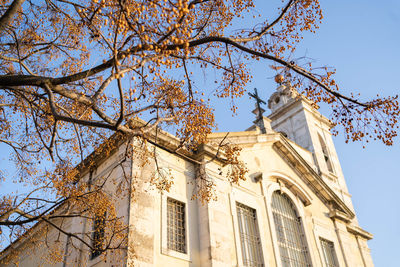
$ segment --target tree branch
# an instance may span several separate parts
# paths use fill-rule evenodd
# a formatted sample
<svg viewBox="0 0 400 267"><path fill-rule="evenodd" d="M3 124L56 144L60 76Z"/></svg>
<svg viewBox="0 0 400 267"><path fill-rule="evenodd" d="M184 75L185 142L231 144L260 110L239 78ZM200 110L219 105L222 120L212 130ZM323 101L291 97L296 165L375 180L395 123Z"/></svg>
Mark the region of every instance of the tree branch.
<svg viewBox="0 0 400 267"><path fill-rule="evenodd" d="M7 10L6 11L0 18L0 33L2 33L6 28L9 24L17 12L24 1L25 0L14 0Z"/></svg>

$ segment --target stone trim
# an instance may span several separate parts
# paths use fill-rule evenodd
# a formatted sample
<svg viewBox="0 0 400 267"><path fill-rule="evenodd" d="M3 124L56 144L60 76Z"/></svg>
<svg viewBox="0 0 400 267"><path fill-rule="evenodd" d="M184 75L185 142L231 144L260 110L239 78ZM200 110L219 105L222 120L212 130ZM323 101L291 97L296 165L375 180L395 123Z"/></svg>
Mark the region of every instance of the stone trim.
<svg viewBox="0 0 400 267"><path fill-rule="evenodd" d="M355 236L359 236L367 240L369 240L373 238L373 234L370 233L364 230L360 227L353 225L347 225L346 227L348 232L354 234Z"/></svg>
<svg viewBox="0 0 400 267"><path fill-rule="evenodd" d="M352 219L348 217L348 215L336 209L334 209L330 211L329 216L331 219L335 219L340 220L346 223L349 223L351 220Z"/></svg>
<svg viewBox="0 0 400 267"><path fill-rule="evenodd" d="M177 194L169 193L168 192L161 194L161 254L168 256L174 257L179 259L191 262L192 258L190 244L191 240L189 233L190 233L189 228L189 217L188 200L184 197ZM185 204L185 227L186 249L186 253L183 253L169 249L168 250L167 241L167 200L169 198L170 198L181 202Z"/></svg>
<svg viewBox="0 0 400 267"><path fill-rule="evenodd" d="M283 159L301 174L300 176L302 177L314 192L319 197L326 203L331 203L337 206L337 208L341 210L348 215L351 219L355 217L355 214L351 210L333 191L313 169L297 152L282 136L280 139L273 144L273 147Z"/></svg>

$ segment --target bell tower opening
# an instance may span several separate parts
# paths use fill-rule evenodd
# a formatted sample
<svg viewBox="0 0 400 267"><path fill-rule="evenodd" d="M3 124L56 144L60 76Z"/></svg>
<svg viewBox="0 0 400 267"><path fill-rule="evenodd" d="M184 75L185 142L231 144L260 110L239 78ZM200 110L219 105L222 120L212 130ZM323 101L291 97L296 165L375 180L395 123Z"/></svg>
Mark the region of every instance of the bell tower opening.
<svg viewBox="0 0 400 267"><path fill-rule="evenodd" d="M319 141L321 146L322 152L325 162L327 168L329 172L334 173L333 167L332 164L330 157L330 155L326 145L323 139L319 133L318 135Z"/></svg>

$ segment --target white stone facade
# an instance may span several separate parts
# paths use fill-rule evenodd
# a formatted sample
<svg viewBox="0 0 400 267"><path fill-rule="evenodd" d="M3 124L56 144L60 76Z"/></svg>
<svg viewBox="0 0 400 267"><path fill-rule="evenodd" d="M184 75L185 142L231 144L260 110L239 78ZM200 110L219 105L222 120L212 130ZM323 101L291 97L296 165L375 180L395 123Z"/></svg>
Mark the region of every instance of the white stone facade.
<svg viewBox="0 0 400 267"><path fill-rule="evenodd" d="M267 133L260 133L255 126L249 131L229 133L228 140L243 147L241 156L249 170L246 180L237 185L229 183L224 176L228 167L217 161L207 165L206 170L209 177L214 181L217 200L204 203L192 199L196 179L195 164L186 158L171 154L160 145L156 148L159 167L169 169L174 181L170 191L161 193L150 184L150 179L156 168L152 163L141 167L133 161L127 162L125 167L137 178L135 199L118 199L118 212L126 217L126 223L130 225L129 240L130 249L125 255L114 257L111 253L91 261L88 254L68 252L67 237L63 236L60 240L66 251L65 262L54 266L244 266L248 266L244 264L237 210L237 202L245 205L255 211L263 262L263 266L272 266L283 267L271 203L272 194L278 191L291 199L304 231L304 238L310 259L310 266L326 266L321 239L329 241L333 245L338 267L372 267L373 263L370 254L367 242L373 236L359 227L329 129L330 125L329 121L313 108L306 99L298 97L283 86L270 98L269 105L273 113L263 123L271 123L272 127L266 127ZM185 232L186 252L182 253L169 249L167 242L167 198L173 199L185 204ZM16 261L22 266L38 266L42 262L42 256L46 251L39 248L34 254L22 252ZM124 151L123 147L111 157L103 162L92 175L98 175L111 170L113 165L118 162L120 154ZM328 171L318 134L322 137L327 148L333 171ZM22 246L24 239L11 246L7 250L33 250L32 246ZM69 227L91 227L83 222L72 221ZM225 133L215 133L210 136L210 140L217 141L224 137ZM173 140L172 136L166 135L164 140ZM114 176L118 179L123 174L116 172Z"/></svg>

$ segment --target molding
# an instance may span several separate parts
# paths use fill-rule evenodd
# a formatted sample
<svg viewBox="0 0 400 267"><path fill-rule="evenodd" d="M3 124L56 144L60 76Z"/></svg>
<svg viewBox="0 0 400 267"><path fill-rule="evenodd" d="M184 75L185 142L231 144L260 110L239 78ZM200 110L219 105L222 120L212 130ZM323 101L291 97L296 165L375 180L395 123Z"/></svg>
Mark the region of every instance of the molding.
<svg viewBox="0 0 400 267"><path fill-rule="evenodd" d="M179 138L158 128L143 135L143 138L151 144L156 146L170 153L190 162L194 163L205 156L212 157L214 161L224 165L226 164L226 160L224 156L224 152L219 150L212 145L208 144L202 145L195 151L190 151L182 148ZM78 180L88 172L90 171L90 168L95 168L116 153L121 146L121 145L128 140L128 137L119 133L114 133L107 141L112 148L109 154L102 153L101 147L98 148L75 167L79 172L77 179ZM138 126L145 125L146 122L137 118L133 123ZM96 162L95 166L89 166L91 161Z"/></svg>
<svg viewBox="0 0 400 267"><path fill-rule="evenodd" d="M371 240L373 238L373 234L370 233L364 230L360 227L353 225L347 225L346 227L348 232L355 235L355 236L359 236L367 240Z"/></svg>
<svg viewBox="0 0 400 267"><path fill-rule="evenodd" d="M190 199L179 194L171 192L164 192L160 194L161 198L161 237L160 235L161 240L160 253L163 255L172 257L186 261L192 262L191 239L189 227L191 226L189 223L189 205ZM168 198L179 201L179 202L184 203L185 207L185 232L186 252L184 253L173 250L168 248L168 237L167 214L167 202Z"/></svg>
<svg viewBox="0 0 400 267"><path fill-rule="evenodd" d="M311 101L304 96L300 95L296 97L291 99L287 104L280 107L269 115L268 116L272 121L274 120L282 114L287 114L288 110L292 109L294 105L299 104L304 104L303 109L311 113L315 119L322 122L328 126L328 128L332 128L334 125L329 119L324 116L317 110L312 106L312 101Z"/></svg>
<svg viewBox="0 0 400 267"><path fill-rule="evenodd" d="M311 204L313 199L311 195L298 183L297 184L296 180L291 178L284 174L278 171L275 171L271 172L265 174L272 179L269 181L276 182L282 187L284 187L289 190L301 200L304 206L307 206Z"/></svg>
<svg viewBox="0 0 400 267"><path fill-rule="evenodd" d="M240 234L238 218L237 213L237 203L244 205L253 209L256 211L256 219L261 246L262 256L264 264L265 266L268 261L269 256L270 257L269 253L267 249L268 241L262 237L266 235L263 229L268 229L266 224L271 222L264 220L264 216L262 215L266 213L266 207L263 206L263 197L258 195L250 194L241 188L232 188L232 192L228 194L233 225L235 248L237 263L237 267L246 267L243 263L243 255L241 245L242 240Z"/></svg>
<svg viewBox="0 0 400 267"><path fill-rule="evenodd" d="M348 223L351 221L351 218L348 217L348 215L338 210L334 209L329 212L329 217L332 219L343 221L343 222Z"/></svg>
<svg viewBox="0 0 400 267"><path fill-rule="evenodd" d="M306 226L306 222L307 216L304 209L304 204L301 199L292 192L292 191L285 187L281 187L279 183L273 181L263 182L262 186L265 190L264 200L266 208L272 243L272 247L274 252L275 258L275 265L278 267L283 267L282 263L281 256L276 228L272 208L272 196L275 191L280 191L288 196L292 202L294 206L297 216L301 218L301 225L304 235L312 267L313 266L318 266L313 255L311 243L313 234L313 231L309 231L309 230Z"/></svg>
<svg viewBox="0 0 400 267"><path fill-rule="evenodd" d="M273 144L273 147L284 160L291 166L301 174L301 176L319 198L321 198L326 204L332 203L336 209L338 209L343 212L352 219L356 216L354 213L335 193L325 182L321 176L317 174L314 170L298 153L281 134L281 138Z"/></svg>
<svg viewBox="0 0 400 267"><path fill-rule="evenodd" d="M299 175L321 200L328 205L330 209L336 209L344 213L350 220L356 217L354 213L339 197L305 159L300 155L287 138L285 138L281 133L267 134L258 134L254 131L252 132L248 132L230 133L229 137L241 139L242 140L235 140L238 145L253 143L265 143L272 142L274 150L295 170L299 173ZM226 133L218 133L210 135L214 138L222 137L226 135ZM262 141L260 137L264 137Z"/></svg>

